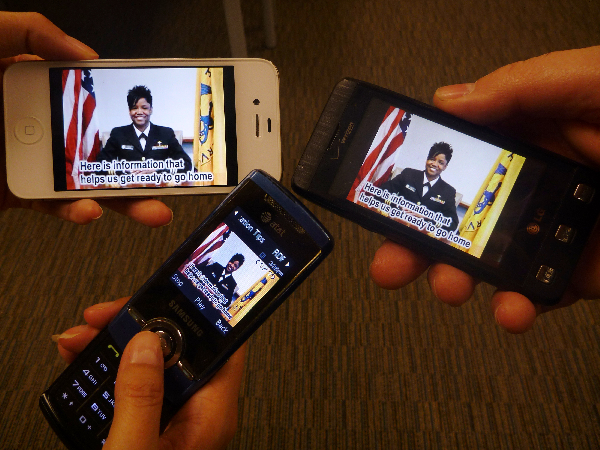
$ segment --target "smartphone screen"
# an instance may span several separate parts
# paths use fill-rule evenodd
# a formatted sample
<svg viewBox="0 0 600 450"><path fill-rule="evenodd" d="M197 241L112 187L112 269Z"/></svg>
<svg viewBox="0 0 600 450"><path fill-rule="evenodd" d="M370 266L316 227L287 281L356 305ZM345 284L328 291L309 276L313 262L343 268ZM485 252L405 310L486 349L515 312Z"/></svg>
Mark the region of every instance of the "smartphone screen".
<svg viewBox="0 0 600 450"><path fill-rule="evenodd" d="M234 186L238 182L234 66L214 67L54 68L49 69L54 187L58 191L205 186Z"/></svg>

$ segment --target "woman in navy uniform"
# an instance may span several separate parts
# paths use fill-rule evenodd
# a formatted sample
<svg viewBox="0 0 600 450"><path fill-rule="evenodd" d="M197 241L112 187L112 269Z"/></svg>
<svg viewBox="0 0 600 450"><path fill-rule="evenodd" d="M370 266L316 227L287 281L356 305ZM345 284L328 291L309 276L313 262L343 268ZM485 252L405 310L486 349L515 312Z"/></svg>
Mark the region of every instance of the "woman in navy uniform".
<svg viewBox="0 0 600 450"><path fill-rule="evenodd" d="M440 178L441 173L445 170L452 157L453 148L447 143L439 142L433 145L429 152L425 166L425 170L418 170L410 168L406 168L397 176L387 181L381 185L381 189L385 189L391 193L394 193L415 204L424 206L434 213L440 213L444 216L451 219L451 225L441 227L449 231L454 231L458 226L458 218L456 208L456 189Z"/></svg>
<svg viewBox="0 0 600 450"><path fill-rule="evenodd" d="M144 86L135 86L128 92L127 101L132 124L114 128L104 147L97 157L97 162L118 160L133 161L145 161L151 159L157 161L165 161L170 158L178 163L177 167L165 167L166 171L186 172L192 169L191 161L176 138L172 128L156 125L150 122L150 117L152 113L152 96L150 90Z"/></svg>
<svg viewBox="0 0 600 450"><path fill-rule="evenodd" d="M234 294L238 284L232 274L244 263L245 259L242 254L237 253L231 257L229 261L225 267L216 262L201 268L200 271L206 276L208 280L216 286L219 291L228 301L222 306L228 308L235 299Z"/></svg>

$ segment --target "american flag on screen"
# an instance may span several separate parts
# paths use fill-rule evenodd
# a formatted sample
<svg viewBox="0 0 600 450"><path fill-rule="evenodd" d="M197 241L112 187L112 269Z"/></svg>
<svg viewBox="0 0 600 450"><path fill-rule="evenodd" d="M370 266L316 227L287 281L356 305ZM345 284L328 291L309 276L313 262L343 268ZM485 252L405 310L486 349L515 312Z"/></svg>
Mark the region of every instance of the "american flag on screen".
<svg viewBox="0 0 600 450"><path fill-rule="evenodd" d="M229 236L230 232L229 228L225 223L221 223L204 241L193 253L190 257L179 269L182 273L189 264L193 263L198 266L210 260L224 243Z"/></svg>
<svg viewBox="0 0 600 450"><path fill-rule="evenodd" d="M411 120L411 115L400 109L391 106L387 111L383 121L377 132L363 163L348 194L347 199L354 202L358 200L360 193L366 184L370 182L376 186L380 186L384 182L388 180L396 161L396 152L403 143Z"/></svg>
<svg viewBox="0 0 600 450"><path fill-rule="evenodd" d="M79 177L79 161L95 161L96 157L100 150L99 125L96 115L96 101L92 76L90 69L77 69L75 70L64 70L62 78L63 94L63 107L67 189L76 189L80 188Z"/></svg>

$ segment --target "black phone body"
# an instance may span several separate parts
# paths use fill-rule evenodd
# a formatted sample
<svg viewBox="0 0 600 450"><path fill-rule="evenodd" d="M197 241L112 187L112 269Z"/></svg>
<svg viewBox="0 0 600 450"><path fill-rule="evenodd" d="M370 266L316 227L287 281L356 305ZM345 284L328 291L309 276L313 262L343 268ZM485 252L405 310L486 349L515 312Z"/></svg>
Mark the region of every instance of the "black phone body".
<svg viewBox="0 0 600 450"><path fill-rule="evenodd" d="M129 340L141 330L152 330L161 337L165 356L165 393L161 421L164 426L189 397L208 381L236 350L267 318L332 249L333 242L329 234L304 206L269 176L260 171L255 171L243 180L137 292L111 322L41 396L39 405L51 425L69 449L100 448L108 434L114 407L114 384L121 354Z"/></svg>
<svg viewBox="0 0 600 450"><path fill-rule="evenodd" d="M292 185L296 192L372 231L377 232L433 259L448 263L500 288L519 292L538 303L553 304L560 299L566 288L587 240L596 222L600 208L599 184L600 176L597 172L546 150L522 143L450 115L430 106L380 87L352 79L344 79L335 88L318 122L294 174ZM452 149L444 170L438 171L434 186L423 186L435 174L429 166L432 149L448 143Z"/></svg>

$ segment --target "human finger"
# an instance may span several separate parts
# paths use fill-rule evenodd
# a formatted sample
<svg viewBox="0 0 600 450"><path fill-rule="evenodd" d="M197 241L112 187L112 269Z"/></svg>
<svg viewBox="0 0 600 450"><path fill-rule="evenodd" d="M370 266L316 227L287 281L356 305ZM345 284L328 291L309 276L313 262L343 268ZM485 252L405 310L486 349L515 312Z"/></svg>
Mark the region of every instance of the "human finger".
<svg viewBox="0 0 600 450"><path fill-rule="evenodd" d="M92 339L99 333L100 329L87 325L78 325L67 330L60 334L54 335L52 336L52 340L58 344L58 350L63 360L69 364L73 361L78 354L82 352Z"/></svg>
<svg viewBox="0 0 600 450"><path fill-rule="evenodd" d="M84 312L84 318L88 324L73 327L60 334L53 335L52 340L58 344L58 351L61 356L69 365L75 358L103 328L105 328L112 319L124 305L128 301L130 297L125 297L115 301L100 303L87 308Z"/></svg>
<svg viewBox="0 0 600 450"><path fill-rule="evenodd" d="M164 376L164 364L159 336L151 332L140 332L132 338L124 350L119 367L115 387L115 405L114 416L108 438L103 448L107 450L126 449L158 449L158 442L160 430L160 420L162 408Z"/></svg>
<svg viewBox="0 0 600 450"><path fill-rule="evenodd" d="M243 375L247 344L243 344L230 358L213 377L213 378L194 395L173 418L161 437L162 448L177 448L181 450L189 450L201 448L205 450L222 449L226 447L234 436L237 426L238 404L239 391Z"/></svg>
<svg viewBox="0 0 600 450"><path fill-rule="evenodd" d="M596 165L600 164L600 154L597 150L600 139L600 75L597 70L600 57L600 46L581 49L555 52L505 66L480 79L476 82L442 87L437 90L434 96L434 105L445 111L479 124L497 126L504 129L510 129L511 133L552 150L559 151L569 157Z"/></svg>
<svg viewBox="0 0 600 450"><path fill-rule="evenodd" d="M63 32L44 16L38 13L30 12L0 12L0 58L22 54L35 54L45 59L56 60L67 60L94 59L98 58L98 54L88 46Z"/></svg>
<svg viewBox="0 0 600 450"><path fill-rule="evenodd" d="M519 334L524 333L533 327L539 309L541 313L541 306L534 305L528 298L521 294L513 292L502 291L498 291L493 294L491 301L491 308L495 319L498 324L509 332L515 334Z"/></svg>
<svg viewBox="0 0 600 450"><path fill-rule="evenodd" d="M114 301L99 303L86 308L84 312L84 319L89 325L98 329L104 329L109 323L124 306L131 297L124 297Z"/></svg>
<svg viewBox="0 0 600 450"><path fill-rule="evenodd" d="M103 213L102 209L96 201L89 199L82 199L75 201L44 201L40 200L32 201L23 201L20 206L29 208L33 210L57 217L64 220L83 225L91 222L101 217Z"/></svg>
<svg viewBox="0 0 600 450"><path fill-rule="evenodd" d="M504 66L470 84L439 87L434 96L434 103L449 112L479 123L495 123L502 122L517 114L524 114L536 117L555 117L558 112L564 116L582 118L593 123L600 123L600 92L590 87L599 85L598 61L600 57L600 46L583 49L555 52Z"/></svg>
<svg viewBox="0 0 600 450"><path fill-rule="evenodd" d="M428 275L428 281L433 292L436 297L443 302L452 306L460 306L466 302L473 294L477 281L473 277L454 267L443 263L435 263L429 268Z"/></svg>
<svg viewBox="0 0 600 450"><path fill-rule="evenodd" d="M63 200L55 201L39 200L31 201L14 198L5 202L4 208L18 207L27 208L71 222L84 225L102 217L103 211L99 203L90 199L83 199L75 201L67 201ZM154 199L104 199L98 201L103 205L140 223L152 227L158 227L167 225L172 221L173 215L171 209L162 202Z"/></svg>
<svg viewBox="0 0 600 450"><path fill-rule="evenodd" d="M397 289L406 285L413 281L425 271L430 263L426 258L386 238L375 254L369 269L369 273L371 277L377 285L383 288L392 290Z"/></svg>
<svg viewBox="0 0 600 450"><path fill-rule="evenodd" d="M101 204L142 224L152 227L158 227L168 225L172 220L173 214L170 208L161 201L153 199L105 199L100 201Z"/></svg>

